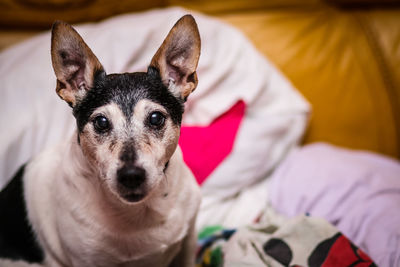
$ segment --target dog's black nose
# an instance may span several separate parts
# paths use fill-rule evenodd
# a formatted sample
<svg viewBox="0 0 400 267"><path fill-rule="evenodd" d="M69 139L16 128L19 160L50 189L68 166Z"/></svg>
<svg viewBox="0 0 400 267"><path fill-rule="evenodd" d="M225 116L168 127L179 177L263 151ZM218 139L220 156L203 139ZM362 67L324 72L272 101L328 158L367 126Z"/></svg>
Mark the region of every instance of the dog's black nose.
<svg viewBox="0 0 400 267"><path fill-rule="evenodd" d="M140 186L144 181L146 177L146 174L144 169L139 167L123 167L117 171L117 176L118 182L127 188L132 189L134 189Z"/></svg>

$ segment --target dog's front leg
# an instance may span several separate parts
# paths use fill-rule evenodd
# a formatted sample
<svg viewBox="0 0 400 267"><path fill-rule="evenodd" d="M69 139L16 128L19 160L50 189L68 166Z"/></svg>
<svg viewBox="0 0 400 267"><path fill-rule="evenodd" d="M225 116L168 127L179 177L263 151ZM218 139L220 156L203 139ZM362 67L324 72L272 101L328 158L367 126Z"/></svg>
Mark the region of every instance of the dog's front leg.
<svg viewBox="0 0 400 267"><path fill-rule="evenodd" d="M195 258L197 237L195 229L195 217L191 222L188 232L182 243L182 246L180 251L175 257L169 267L191 267L195 266Z"/></svg>

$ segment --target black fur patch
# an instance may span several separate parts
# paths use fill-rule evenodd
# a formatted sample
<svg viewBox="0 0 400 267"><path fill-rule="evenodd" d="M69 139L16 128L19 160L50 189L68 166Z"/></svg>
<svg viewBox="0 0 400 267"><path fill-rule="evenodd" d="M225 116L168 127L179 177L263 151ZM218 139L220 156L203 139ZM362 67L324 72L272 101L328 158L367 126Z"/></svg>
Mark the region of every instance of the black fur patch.
<svg viewBox="0 0 400 267"><path fill-rule="evenodd" d="M129 162L133 162L137 159L136 150L134 146L134 142L132 141L124 144L120 157L121 161L128 163Z"/></svg>
<svg viewBox="0 0 400 267"><path fill-rule="evenodd" d="M7 258L13 260L23 260L32 263L42 263L44 259L44 254L35 237L28 221L26 207L24 197L24 186L23 182L24 166L22 166L14 177L4 189L0 193L0 258Z"/></svg>
<svg viewBox="0 0 400 267"><path fill-rule="evenodd" d="M183 102L173 96L162 82L159 72L156 68L149 67L147 74L143 72L105 75L103 71L96 75L93 88L89 90L85 98L74 106L73 113L77 120L78 131L81 132L95 109L99 107L113 102L119 105L124 114L127 118L131 117L135 104L142 99L148 99L157 103L165 107L173 122L180 125L182 119L183 109Z"/></svg>

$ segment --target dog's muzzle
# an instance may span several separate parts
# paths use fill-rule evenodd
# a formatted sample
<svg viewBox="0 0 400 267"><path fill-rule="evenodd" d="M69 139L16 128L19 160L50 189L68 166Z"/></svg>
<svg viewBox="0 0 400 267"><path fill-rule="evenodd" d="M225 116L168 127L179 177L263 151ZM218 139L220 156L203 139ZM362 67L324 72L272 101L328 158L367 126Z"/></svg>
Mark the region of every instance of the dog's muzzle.
<svg viewBox="0 0 400 267"><path fill-rule="evenodd" d="M117 171L117 180L120 193L123 198L130 202L135 202L139 201L144 198L145 194L142 188L144 183L146 179L146 173L144 169L139 167L133 166L125 166Z"/></svg>

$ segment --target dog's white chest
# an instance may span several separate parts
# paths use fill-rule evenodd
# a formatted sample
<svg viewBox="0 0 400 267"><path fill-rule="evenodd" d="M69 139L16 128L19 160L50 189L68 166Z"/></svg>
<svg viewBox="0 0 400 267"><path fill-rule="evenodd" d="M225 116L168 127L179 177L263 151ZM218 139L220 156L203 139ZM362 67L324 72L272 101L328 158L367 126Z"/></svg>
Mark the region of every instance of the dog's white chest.
<svg viewBox="0 0 400 267"><path fill-rule="evenodd" d="M27 191L26 195L30 220L46 255L46 266L80 266L104 267L147 266L161 267L168 266L184 245L182 242L188 234L192 233L194 220L200 201L200 191L186 166L171 161L170 168L171 174L180 174L171 176L167 195L163 193L166 189L161 187L155 190L151 197L140 204L143 209L131 208L121 205L114 205L112 199L103 194L86 179L82 177L77 178L61 168L58 163L63 160L56 160L53 155L51 162L44 160L51 158L47 155L43 155L45 159L38 159L36 163L30 166L25 178ZM81 182L70 186L71 179ZM47 169L40 168L46 162ZM49 174L59 173L56 177Z"/></svg>
<svg viewBox="0 0 400 267"><path fill-rule="evenodd" d="M136 216L143 216L132 221L132 225L126 224L122 224L117 230L114 226L102 221L95 222L85 221L85 218L77 218L75 214L63 219L59 224L64 233L61 237L62 246L67 253L72 266L105 266L109 267L114 266L168 266L168 264L178 252L181 248L182 241L188 232L189 226L189 219L179 210L172 209L165 219L161 219L150 211Z"/></svg>

